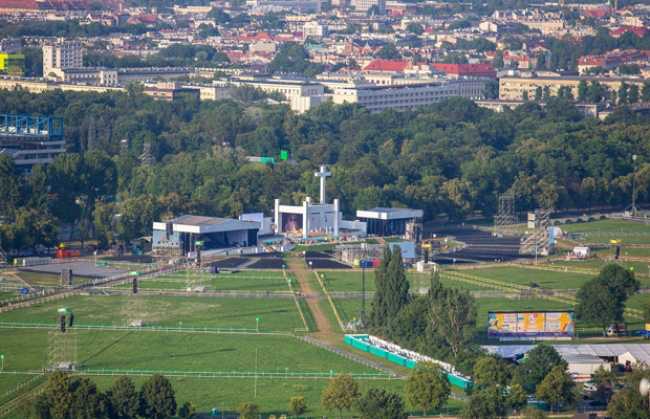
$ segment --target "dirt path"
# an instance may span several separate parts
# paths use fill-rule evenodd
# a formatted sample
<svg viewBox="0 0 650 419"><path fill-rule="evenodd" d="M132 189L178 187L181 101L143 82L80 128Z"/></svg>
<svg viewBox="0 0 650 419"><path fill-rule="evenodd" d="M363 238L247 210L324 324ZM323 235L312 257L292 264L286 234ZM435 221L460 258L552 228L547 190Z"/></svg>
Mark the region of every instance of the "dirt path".
<svg viewBox="0 0 650 419"><path fill-rule="evenodd" d="M310 281L310 276L313 276L313 272L308 269L303 259L297 256L291 256L287 258L288 270L295 276L300 286L302 293L306 296L305 300L312 314L318 330L314 335L316 338L327 341L336 341L336 328L330 322L328 318L325 314L319 302L322 295L321 290L315 288Z"/></svg>

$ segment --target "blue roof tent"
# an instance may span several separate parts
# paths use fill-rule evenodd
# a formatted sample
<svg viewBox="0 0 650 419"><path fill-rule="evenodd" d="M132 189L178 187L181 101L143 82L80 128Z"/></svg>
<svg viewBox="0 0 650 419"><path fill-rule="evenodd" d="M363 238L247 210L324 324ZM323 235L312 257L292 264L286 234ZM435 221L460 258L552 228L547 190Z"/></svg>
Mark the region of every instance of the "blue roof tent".
<svg viewBox="0 0 650 419"><path fill-rule="evenodd" d="M64 130L64 123L63 118L55 117L20 114L0 114L0 134L16 136L46 136L52 139L59 139L63 138Z"/></svg>

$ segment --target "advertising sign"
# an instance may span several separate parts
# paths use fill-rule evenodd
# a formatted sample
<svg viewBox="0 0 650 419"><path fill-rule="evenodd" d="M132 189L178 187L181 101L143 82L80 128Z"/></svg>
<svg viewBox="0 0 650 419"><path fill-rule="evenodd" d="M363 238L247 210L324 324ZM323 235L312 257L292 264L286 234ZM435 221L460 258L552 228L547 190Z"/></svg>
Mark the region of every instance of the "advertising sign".
<svg viewBox="0 0 650 419"><path fill-rule="evenodd" d="M575 317L573 311L490 311L488 314L488 337L503 340L532 340L555 339L570 339L574 337L575 333Z"/></svg>

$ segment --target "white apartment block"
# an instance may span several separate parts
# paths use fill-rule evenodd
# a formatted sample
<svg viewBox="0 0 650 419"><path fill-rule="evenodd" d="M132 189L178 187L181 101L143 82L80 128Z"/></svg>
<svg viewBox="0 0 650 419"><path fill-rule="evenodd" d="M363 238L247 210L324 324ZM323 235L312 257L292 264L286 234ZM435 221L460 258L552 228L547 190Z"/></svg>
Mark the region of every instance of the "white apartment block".
<svg viewBox="0 0 650 419"><path fill-rule="evenodd" d="M83 68L83 49L81 44L79 41L67 40L60 38L54 43L45 44L42 48L43 56L43 73L46 78L53 70L64 70L74 68Z"/></svg>
<svg viewBox="0 0 650 419"><path fill-rule="evenodd" d="M386 11L386 0L352 0L351 4L357 12L361 12L366 13L374 6L376 6L379 14L384 14Z"/></svg>
<svg viewBox="0 0 650 419"><path fill-rule="evenodd" d="M456 81L403 85L370 85L372 84L342 86L334 89L332 100L334 104L342 104L347 103L358 104L372 111L378 112L387 109L405 110L428 105L453 97L462 97L474 100L484 99L485 80L461 80Z"/></svg>
<svg viewBox="0 0 650 419"><path fill-rule="evenodd" d="M217 81L213 83L218 86L248 86L256 88L267 93L280 93L286 98L292 110L301 113L307 111L313 106L319 104L324 92L324 86L317 83L301 80L297 80L273 78L250 78L242 77L240 78L235 78L225 81Z"/></svg>
<svg viewBox="0 0 650 419"><path fill-rule="evenodd" d="M326 35L326 27L318 22L316 21L306 22L303 26L303 38L306 39L309 37L316 38L321 38Z"/></svg>

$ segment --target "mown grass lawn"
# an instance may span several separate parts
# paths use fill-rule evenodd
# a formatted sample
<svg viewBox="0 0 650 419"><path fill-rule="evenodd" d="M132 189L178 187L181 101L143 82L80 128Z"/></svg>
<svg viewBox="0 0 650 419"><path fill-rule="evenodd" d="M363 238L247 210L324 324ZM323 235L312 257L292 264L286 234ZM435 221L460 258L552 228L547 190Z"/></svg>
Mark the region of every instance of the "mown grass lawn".
<svg viewBox="0 0 650 419"><path fill-rule="evenodd" d="M304 327L292 298L262 299L230 298L151 296L139 295L137 296L74 296L60 301L37 304L29 308L16 310L0 314L0 322L56 323L57 319L57 308L68 307L75 313L75 322L80 324L109 325L124 325L133 320L142 320L146 326L170 326L256 329L256 318L260 317L260 331L291 331Z"/></svg>
<svg viewBox="0 0 650 419"><path fill-rule="evenodd" d="M241 271L234 273L222 273L216 274L200 273L188 271L181 271L149 279L143 279L139 281L139 286L143 289L184 290L189 287L204 286L207 290L222 291L230 290L251 291L288 291L288 286L282 272L274 271L254 270L256 271ZM118 285L118 288L131 288L131 283Z"/></svg>
<svg viewBox="0 0 650 419"><path fill-rule="evenodd" d="M329 291L340 291L345 292L356 291L361 292L362 288L362 271L319 271L319 275L324 275L324 281L326 286ZM431 273L425 273L407 272L407 278L413 291L416 291L428 289L430 285ZM480 286L458 281L442 276L440 279L443 285L448 287L472 290L481 290L486 288ZM366 287L366 291L375 291L375 278L374 271L365 271Z"/></svg>
<svg viewBox="0 0 650 419"><path fill-rule="evenodd" d="M578 289L586 282L591 279L594 275L570 272L559 272L555 271L531 268L515 267L499 267L495 268L487 268L467 270L462 272L470 275L526 286L536 284L540 287L550 289Z"/></svg>
<svg viewBox="0 0 650 419"><path fill-rule="evenodd" d="M583 235L582 241L596 243L609 243L610 240L622 240L623 244L627 243L640 244L650 244L650 225L630 221L620 220L599 220L585 223L565 224L559 226L563 231L573 233L579 233Z"/></svg>

